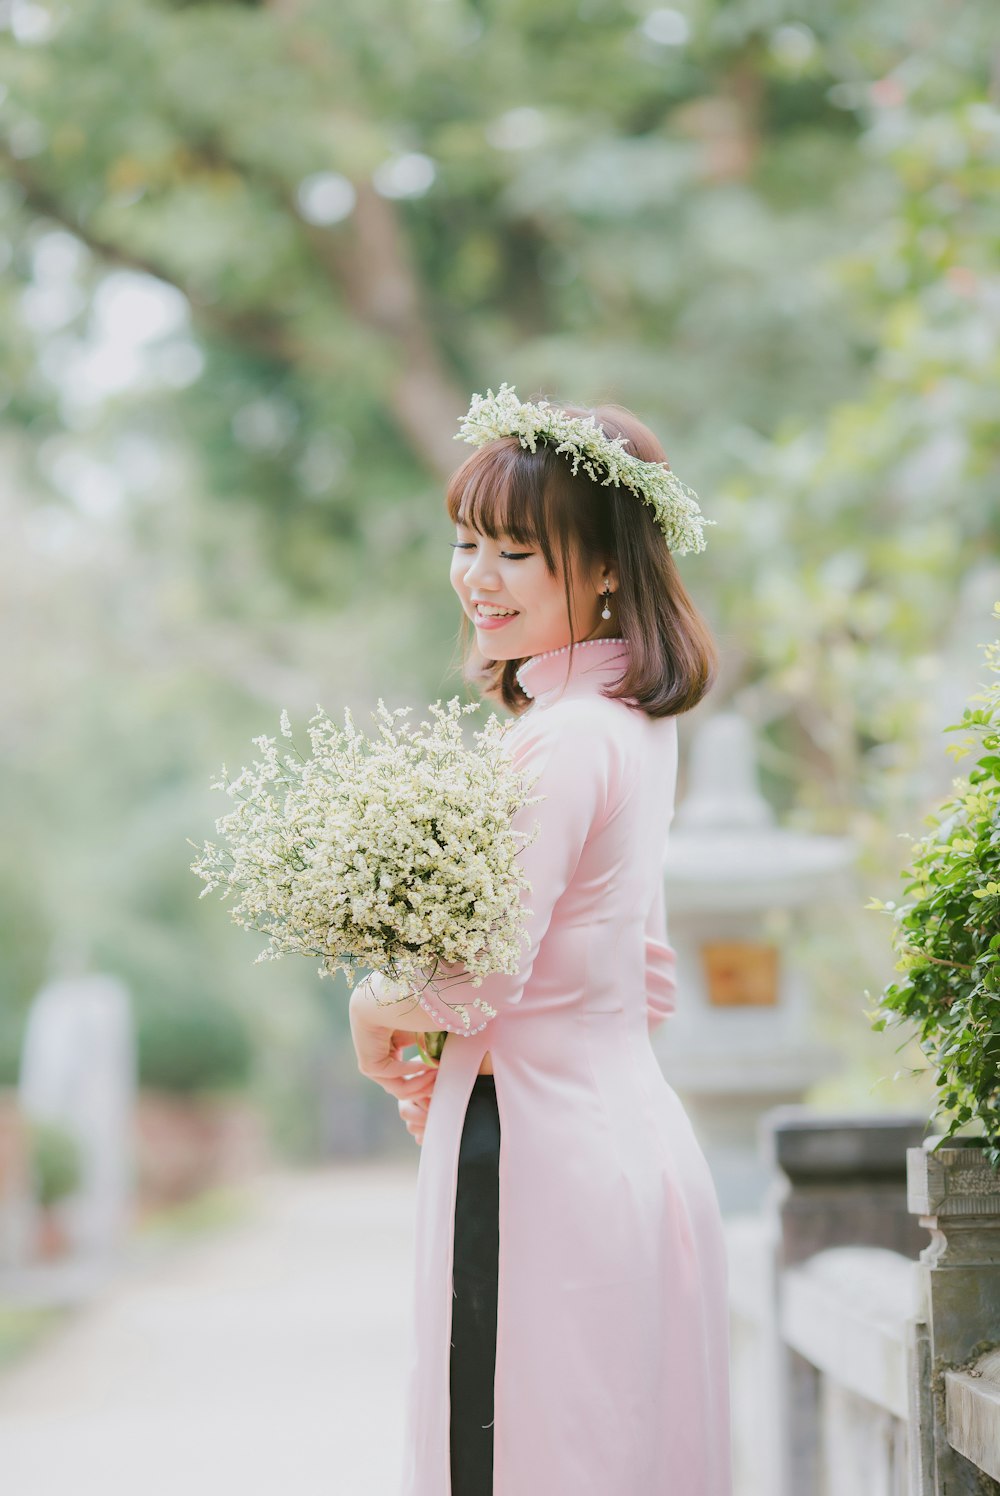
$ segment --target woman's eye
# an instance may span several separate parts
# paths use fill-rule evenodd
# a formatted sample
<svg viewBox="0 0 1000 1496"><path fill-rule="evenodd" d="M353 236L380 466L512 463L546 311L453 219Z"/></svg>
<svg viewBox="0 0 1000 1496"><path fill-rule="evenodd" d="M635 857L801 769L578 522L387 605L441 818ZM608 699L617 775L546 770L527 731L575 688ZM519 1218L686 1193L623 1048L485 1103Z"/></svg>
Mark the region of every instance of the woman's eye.
<svg viewBox="0 0 1000 1496"><path fill-rule="evenodd" d="M516 553L500 552L501 558L517 560L529 558L532 553ZM475 542L451 542L452 547L458 549L463 549L474 548Z"/></svg>

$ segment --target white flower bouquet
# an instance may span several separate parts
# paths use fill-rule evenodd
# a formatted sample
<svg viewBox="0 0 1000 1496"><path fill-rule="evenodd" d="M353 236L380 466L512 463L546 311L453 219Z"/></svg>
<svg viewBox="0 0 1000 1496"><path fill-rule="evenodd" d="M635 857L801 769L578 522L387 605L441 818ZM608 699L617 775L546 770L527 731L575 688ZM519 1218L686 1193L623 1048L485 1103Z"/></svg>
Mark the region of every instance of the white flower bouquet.
<svg viewBox="0 0 1000 1496"><path fill-rule="evenodd" d="M254 963L293 952L322 957L321 976L344 970L352 988L358 966L372 967L407 989L392 1002L412 996L413 986L432 985L441 968L460 962L476 988L488 974L517 972L525 930L519 889L530 888L516 857L538 832L517 832L512 816L525 803L526 785L505 750L504 737L513 724L491 716L471 748L462 741L461 718L479 704L460 705L457 696L443 709L437 701L417 732L404 720L411 708L389 711L380 698L376 712L377 734L370 739L356 729L349 708L340 729L319 706L307 725L312 752L279 751L277 738L253 738L263 757L230 781L225 767L213 786L237 802L215 825L223 844L206 841L191 869L206 882L200 898L221 886L235 924L267 934L268 944ZM446 1034L437 1031L420 1036L423 1058L438 1059ZM280 732L288 740L293 736L287 712L281 711ZM449 1004L469 1026L467 1004Z"/></svg>

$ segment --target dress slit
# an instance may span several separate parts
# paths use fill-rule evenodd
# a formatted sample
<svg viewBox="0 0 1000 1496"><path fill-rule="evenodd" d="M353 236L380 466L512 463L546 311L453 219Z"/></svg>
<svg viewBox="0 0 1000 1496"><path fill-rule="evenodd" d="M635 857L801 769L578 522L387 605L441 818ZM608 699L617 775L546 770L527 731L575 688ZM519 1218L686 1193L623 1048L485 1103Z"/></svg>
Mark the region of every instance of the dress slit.
<svg viewBox="0 0 1000 1496"><path fill-rule="evenodd" d="M493 1074L476 1075L469 1099L459 1147L454 1224L450 1366L450 1442L451 1496L493 1496L494 1382L496 1360L499 1233L499 1176L500 1122Z"/></svg>

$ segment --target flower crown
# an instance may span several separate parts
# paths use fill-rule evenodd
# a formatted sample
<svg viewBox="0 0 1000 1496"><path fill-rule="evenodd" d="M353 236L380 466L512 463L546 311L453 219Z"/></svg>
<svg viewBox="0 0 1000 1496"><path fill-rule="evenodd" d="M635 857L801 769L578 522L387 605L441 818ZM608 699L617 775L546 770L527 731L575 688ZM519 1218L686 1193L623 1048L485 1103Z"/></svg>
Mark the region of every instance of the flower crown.
<svg viewBox="0 0 1000 1496"><path fill-rule="evenodd" d="M718 523L701 516L697 495L663 463L644 461L624 451L628 437L608 437L594 417L572 417L546 401L520 403L512 385L502 383L496 396L489 389L485 398L476 393L455 437L479 446L504 436L517 435L522 446L534 452L539 437L553 445L555 451L571 454L573 475L581 464L588 475L603 485L624 485L648 503L671 551L681 554L705 549L703 525Z"/></svg>

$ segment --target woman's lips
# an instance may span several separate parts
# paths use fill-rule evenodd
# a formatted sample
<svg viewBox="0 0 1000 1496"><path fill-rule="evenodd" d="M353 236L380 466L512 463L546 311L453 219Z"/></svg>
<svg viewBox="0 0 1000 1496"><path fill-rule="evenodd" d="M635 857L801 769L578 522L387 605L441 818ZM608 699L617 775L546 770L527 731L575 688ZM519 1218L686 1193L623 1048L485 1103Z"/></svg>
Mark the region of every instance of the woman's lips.
<svg viewBox="0 0 1000 1496"><path fill-rule="evenodd" d="M509 622L520 614L516 612L501 616L482 615L477 607L473 607L473 614L474 621L477 627L489 630L497 628Z"/></svg>

